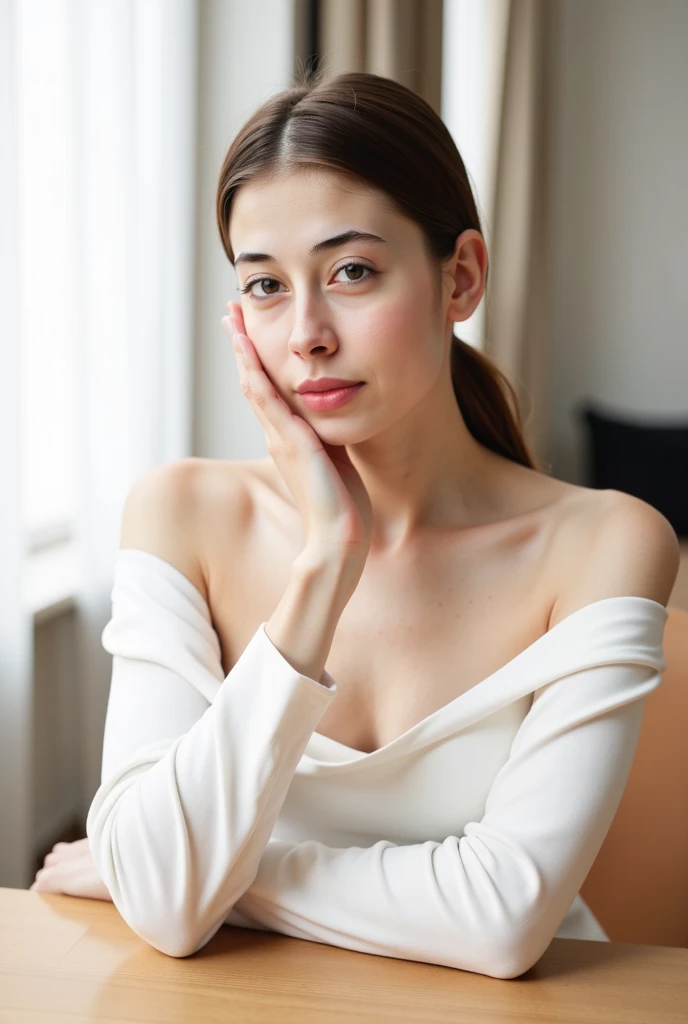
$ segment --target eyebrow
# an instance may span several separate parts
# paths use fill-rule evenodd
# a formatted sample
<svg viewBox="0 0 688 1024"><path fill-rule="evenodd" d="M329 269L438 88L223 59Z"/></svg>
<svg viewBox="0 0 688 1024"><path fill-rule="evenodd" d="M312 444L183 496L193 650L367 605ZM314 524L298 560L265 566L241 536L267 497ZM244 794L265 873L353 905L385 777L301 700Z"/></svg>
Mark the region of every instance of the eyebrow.
<svg viewBox="0 0 688 1024"><path fill-rule="evenodd" d="M386 243L385 239L375 234L354 229L352 229L317 243L308 251L309 256L313 256L320 252L353 242L361 242ZM276 258L268 254L253 252L240 252L235 261L235 267L241 263L272 262L277 262Z"/></svg>

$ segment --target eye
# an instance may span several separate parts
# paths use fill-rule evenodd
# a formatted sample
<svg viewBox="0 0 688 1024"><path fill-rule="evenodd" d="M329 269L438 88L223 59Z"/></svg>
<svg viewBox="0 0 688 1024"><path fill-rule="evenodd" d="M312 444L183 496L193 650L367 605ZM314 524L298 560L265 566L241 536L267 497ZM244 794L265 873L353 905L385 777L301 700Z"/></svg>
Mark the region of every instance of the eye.
<svg viewBox="0 0 688 1024"><path fill-rule="evenodd" d="M336 275L342 271L349 271L352 267L356 270L363 270L368 271L369 276L375 273L372 268L362 263L356 262L350 262L341 266L336 272ZM353 284L366 279L366 277L357 277L353 280L349 279L349 281L341 283L348 283Z"/></svg>
<svg viewBox="0 0 688 1024"><path fill-rule="evenodd" d="M261 300L277 294L277 292L269 292L263 295L256 295L252 290L254 285L261 284L261 286L266 285L278 285L278 282L271 278L265 277L260 278L255 278L249 281L244 287L239 289L241 294L246 294L248 293L251 298Z"/></svg>
<svg viewBox="0 0 688 1024"><path fill-rule="evenodd" d="M279 286L279 282L269 277L260 277L249 280L244 287L239 289L241 294L248 294L251 299L259 302L278 294L278 290L265 292L271 286ZM341 266L335 271L335 275L345 271L353 270L354 272L367 271L366 276L359 276L338 282L348 285L355 285L378 273L366 264L354 261L349 261ZM264 294L260 295L253 292L253 287L259 283L263 289Z"/></svg>

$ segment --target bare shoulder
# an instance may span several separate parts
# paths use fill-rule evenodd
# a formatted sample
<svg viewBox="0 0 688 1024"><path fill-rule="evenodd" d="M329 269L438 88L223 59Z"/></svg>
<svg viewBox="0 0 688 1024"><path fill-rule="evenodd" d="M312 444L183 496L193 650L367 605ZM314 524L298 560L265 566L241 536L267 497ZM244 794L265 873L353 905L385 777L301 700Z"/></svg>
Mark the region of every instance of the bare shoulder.
<svg viewBox="0 0 688 1024"><path fill-rule="evenodd" d="M610 579L611 586L629 594L649 598L665 605L669 599L678 574L680 559L680 544L675 531L664 515L645 501L618 491L608 491L607 496L607 507L600 521L596 539L596 557Z"/></svg>
<svg viewBox="0 0 688 1024"><path fill-rule="evenodd" d="M598 491L590 489L582 500L574 529L565 536L569 557L566 574L550 622L550 627L584 605L607 598L622 596L635 596L648 598L666 606L669 600L679 571L680 549L678 537L666 517L650 504L633 496L613 489Z"/></svg>
<svg viewBox="0 0 688 1024"><path fill-rule="evenodd" d="M129 490L124 506L120 538L120 548L132 548L149 552L168 562L185 575L208 600L207 574L208 540L221 528L226 536L232 536L248 512L250 494L239 462L190 457L156 466L136 480Z"/></svg>

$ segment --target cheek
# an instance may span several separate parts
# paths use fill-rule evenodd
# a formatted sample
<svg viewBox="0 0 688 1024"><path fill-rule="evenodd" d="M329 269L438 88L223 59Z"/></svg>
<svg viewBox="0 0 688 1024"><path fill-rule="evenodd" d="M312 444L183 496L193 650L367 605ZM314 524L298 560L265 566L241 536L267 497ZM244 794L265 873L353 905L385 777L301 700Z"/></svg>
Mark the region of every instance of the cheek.
<svg viewBox="0 0 688 1024"><path fill-rule="evenodd" d="M358 332L360 337L364 337L370 351L379 354L407 349L412 341L421 337L426 314L414 293L413 286L407 282L398 282L395 288L390 290L378 301L362 308L356 318L357 322L347 319L346 330L352 338Z"/></svg>
<svg viewBox="0 0 688 1024"><path fill-rule="evenodd" d="M387 381L398 386L407 386L413 389L430 381L437 374L437 360L433 358L431 335L433 328L428 311L412 290L408 289L406 293L372 311L365 325L366 350L371 367L376 366Z"/></svg>
<svg viewBox="0 0 688 1024"><path fill-rule="evenodd" d="M273 382L279 382L283 376L283 369L287 354L285 346L284 332L278 324L257 321L252 325L247 324L247 333L264 369Z"/></svg>

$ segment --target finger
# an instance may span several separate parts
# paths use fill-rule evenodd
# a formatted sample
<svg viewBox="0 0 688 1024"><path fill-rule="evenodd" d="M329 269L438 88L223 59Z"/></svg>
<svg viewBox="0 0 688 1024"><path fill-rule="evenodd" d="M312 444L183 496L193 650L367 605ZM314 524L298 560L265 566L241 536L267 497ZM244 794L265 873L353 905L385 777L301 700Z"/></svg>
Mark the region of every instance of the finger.
<svg viewBox="0 0 688 1024"><path fill-rule="evenodd" d="M46 869L42 869L37 872L33 885L34 891L50 891L50 874Z"/></svg>
<svg viewBox="0 0 688 1024"><path fill-rule="evenodd" d="M224 318L222 322L225 329L233 341L242 393L252 406L261 424L268 435L275 431L279 431L280 416L284 413L279 404L282 400L274 386L267 376L256 353L249 354L248 345L242 346L229 323L228 318Z"/></svg>
<svg viewBox="0 0 688 1024"><path fill-rule="evenodd" d="M227 303L227 307L229 315L235 325L237 330L247 334L243 314L243 310L240 303L231 301Z"/></svg>
<svg viewBox="0 0 688 1024"><path fill-rule="evenodd" d="M245 396L251 403L272 445L279 444L279 439L296 440L293 431L298 428L297 418L282 397L267 373L255 349L247 335L241 331L240 335L248 354L243 354L240 346L235 344L241 387ZM223 326L231 337L231 332L226 323L227 318L222 319ZM303 437L303 433L299 433L299 439Z"/></svg>
<svg viewBox="0 0 688 1024"><path fill-rule="evenodd" d="M236 303L228 303L229 315L229 319L242 352L246 355L250 366L257 364L263 367L254 345L247 333L242 310L240 304Z"/></svg>

